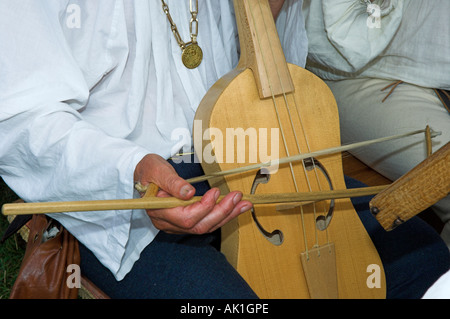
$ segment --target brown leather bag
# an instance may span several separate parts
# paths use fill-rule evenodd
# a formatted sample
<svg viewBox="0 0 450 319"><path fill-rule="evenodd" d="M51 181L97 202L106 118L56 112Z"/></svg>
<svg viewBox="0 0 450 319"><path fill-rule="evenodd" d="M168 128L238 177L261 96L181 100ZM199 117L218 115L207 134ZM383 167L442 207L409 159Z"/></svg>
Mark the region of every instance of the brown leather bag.
<svg viewBox="0 0 450 319"><path fill-rule="evenodd" d="M16 280L11 291L10 299L75 299L78 295L78 288L70 288L67 283L67 279L72 273L68 270L68 266L73 264L80 265L80 255L78 242L67 230L54 220L48 218L44 215L33 215L30 224L30 230L25 254ZM54 226L59 231L55 237L46 239L44 234L50 232Z"/></svg>

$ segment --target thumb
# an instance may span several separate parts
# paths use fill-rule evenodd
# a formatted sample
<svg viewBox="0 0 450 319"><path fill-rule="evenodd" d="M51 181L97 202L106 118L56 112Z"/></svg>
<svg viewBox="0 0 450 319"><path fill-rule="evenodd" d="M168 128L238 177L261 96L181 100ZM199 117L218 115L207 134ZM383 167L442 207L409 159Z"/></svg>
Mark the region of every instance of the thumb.
<svg viewBox="0 0 450 319"><path fill-rule="evenodd" d="M195 188L185 180L182 178L172 169L165 174L161 176L155 176L155 182L160 188L160 189L177 198L184 200L189 199L194 196L195 192Z"/></svg>
<svg viewBox="0 0 450 319"><path fill-rule="evenodd" d="M140 182L144 186L148 186L148 184L153 183L169 194L180 199L186 200L194 196L195 192L195 188L177 174L175 170L168 162L158 155L152 154L148 154L139 162L135 169L134 177L136 182Z"/></svg>

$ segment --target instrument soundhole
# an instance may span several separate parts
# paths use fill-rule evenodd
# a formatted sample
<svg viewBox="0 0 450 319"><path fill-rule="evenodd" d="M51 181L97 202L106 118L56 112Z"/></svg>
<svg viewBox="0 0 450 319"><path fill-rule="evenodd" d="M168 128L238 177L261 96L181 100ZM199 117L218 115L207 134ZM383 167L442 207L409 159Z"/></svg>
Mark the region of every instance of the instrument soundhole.
<svg viewBox="0 0 450 319"><path fill-rule="evenodd" d="M268 231L261 225L256 216L255 209L252 207L251 212L253 220L261 233L269 242L276 246L282 245L284 238L283 232L277 229L271 232ZM270 178L270 174L267 169L263 168L258 171L253 182L251 190L251 194L255 194L257 188L259 184L265 184L269 182Z"/></svg>

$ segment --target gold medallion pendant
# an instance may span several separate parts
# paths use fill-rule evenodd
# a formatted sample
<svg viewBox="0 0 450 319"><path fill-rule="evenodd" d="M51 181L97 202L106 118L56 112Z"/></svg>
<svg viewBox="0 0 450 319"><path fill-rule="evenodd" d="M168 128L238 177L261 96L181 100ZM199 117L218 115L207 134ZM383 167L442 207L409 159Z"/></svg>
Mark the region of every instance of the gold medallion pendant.
<svg viewBox="0 0 450 319"><path fill-rule="evenodd" d="M164 0L161 0L163 10L166 15L175 38L182 51L181 57L183 63L186 68L190 69L194 69L198 67L201 63L203 58L203 51L199 46L197 42L198 30L198 0L189 0L190 4L190 8L191 18L189 26L191 41L187 43L184 42L181 37L177 27L174 22L171 16L168 5L166 4Z"/></svg>
<svg viewBox="0 0 450 319"><path fill-rule="evenodd" d="M203 52L199 45L195 43L193 43L186 46L182 53L182 61L185 66L186 67L190 69L194 69L198 67L201 63L203 58Z"/></svg>

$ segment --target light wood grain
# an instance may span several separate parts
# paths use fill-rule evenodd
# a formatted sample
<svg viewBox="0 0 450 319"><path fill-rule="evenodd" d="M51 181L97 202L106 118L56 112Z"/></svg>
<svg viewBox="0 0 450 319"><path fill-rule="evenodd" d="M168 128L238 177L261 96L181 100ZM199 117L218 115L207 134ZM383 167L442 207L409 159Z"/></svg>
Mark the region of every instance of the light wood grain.
<svg viewBox="0 0 450 319"><path fill-rule="evenodd" d="M189 200L180 200L172 197L166 198L158 198L153 196L157 192L152 191L142 198L136 199L85 201L71 201L30 203L20 202L4 204L2 208L2 212L4 216L16 215L39 214L46 214L70 212L109 211L119 210L142 209L156 209L171 208L183 206L187 206L200 201L202 197L194 197ZM298 205L308 205L312 202L316 202L329 199L336 199L372 195L377 194L389 186L385 185L386 186L370 187L358 189L296 193L276 194L253 194L255 195L243 194L243 200L251 201L254 205L269 204L294 203ZM218 198L217 202L219 202L224 198L224 194Z"/></svg>
<svg viewBox="0 0 450 319"><path fill-rule="evenodd" d="M348 198L336 201L335 214L327 232L316 231L315 214L324 214L330 201L315 205L303 206L280 212L272 205L255 205L255 215L267 231L278 229L284 233L284 242L277 247L263 237L249 213L242 214L222 229L222 250L230 262L261 298L311 298L301 261L301 254L315 247L333 243L336 250L336 267L339 298L385 298L384 273L380 274L383 282L382 289L369 289L366 284L367 274L366 270L369 265L376 264L383 268L377 252ZM259 79L265 75L251 69L257 57L248 57L256 50L244 49L244 56L237 68L218 81L202 100L196 115L196 120L201 120L205 128L217 128L224 132L227 128L262 129L280 128L278 118L282 124L284 139L280 133L279 159L299 153L340 146L338 110L333 95L323 81L304 69L290 64L287 65L295 90L281 95L274 94L269 98L261 98L261 83L270 83L277 80ZM257 193L262 194L306 192L323 190L328 184L322 175L315 176L315 172L305 172L301 163L280 165L276 174L272 174L269 183L259 186ZM235 2L240 33L248 34L251 27L259 29L246 38L264 33L264 29L276 30L267 2L254 0ZM235 189L249 195L256 172L247 172L236 176L218 177L210 181L211 186L217 186L225 193ZM326 168L333 182L334 190L346 189L343 175L341 154L321 156L317 158ZM206 174L243 167L250 163L238 163L236 153L235 160L228 162L219 160L202 164ZM217 149L221 147L212 135L201 144L196 146L196 151L201 152L207 145ZM263 14L255 21L255 13L261 3ZM249 159L252 149L245 148L245 158ZM271 51L271 47L260 50L265 53ZM254 21L256 25L248 26L249 21ZM259 65L270 65L269 60Z"/></svg>
<svg viewBox="0 0 450 319"><path fill-rule="evenodd" d="M396 181L389 187L376 196L370 203L371 209L379 222L386 230L391 230L423 211L443 198L450 193L450 142L409 172Z"/></svg>

